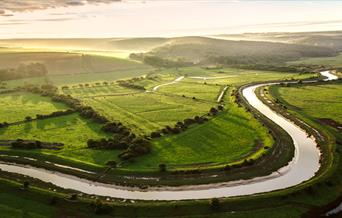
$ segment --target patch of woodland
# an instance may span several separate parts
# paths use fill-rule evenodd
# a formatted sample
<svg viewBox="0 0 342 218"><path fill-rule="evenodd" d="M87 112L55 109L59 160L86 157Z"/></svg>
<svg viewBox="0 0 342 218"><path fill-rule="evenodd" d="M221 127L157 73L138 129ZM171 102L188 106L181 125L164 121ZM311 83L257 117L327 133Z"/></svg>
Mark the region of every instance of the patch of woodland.
<svg viewBox="0 0 342 218"><path fill-rule="evenodd" d="M18 140L12 141L7 141L8 145L15 149L29 149L27 150L34 149L43 149L58 150L62 149L64 145L63 143L57 143L43 142L39 141L16 139Z"/></svg>

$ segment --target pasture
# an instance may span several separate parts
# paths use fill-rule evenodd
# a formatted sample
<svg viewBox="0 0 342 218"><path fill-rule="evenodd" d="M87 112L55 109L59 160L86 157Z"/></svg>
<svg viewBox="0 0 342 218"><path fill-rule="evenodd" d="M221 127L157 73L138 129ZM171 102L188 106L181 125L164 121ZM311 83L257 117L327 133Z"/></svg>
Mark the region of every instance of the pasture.
<svg viewBox="0 0 342 218"><path fill-rule="evenodd" d="M52 102L50 98L41 96L36 94L27 93L21 92L14 92L16 93L0 94L0 122L6 122L11 123L24 120L28 116L34 118L38 114L42 114L44 115L49 114L55 111L64 110L68 108L64 105L59 103Z"/></svg>
<svg viewBox="0 0 342 218"><path fill-rule="evenodd" d="M342 116L341 112L342 104L342 86L339 84L331 84L327 85L308 85L296 87L271 87L270 91L272 95L279 99L282 102L284 102L288 105L289 109L298 111L298 113L302 113L314 120L321 118L333 118L336 122L342 123Z"/></svg>
<svg viewBox="0 0 342 218"><path fill-rule="evenodd" d="M303 58L297 61L289 62L289 64L306 64L321 65L325 65L335 67L342 67L342 53L339 54L339 55L332 57L328 57L310 58Z"/></svg>
<svg viewBox="0 0 342 218"><path fill-rule="evenodd" d="M120 121L139 135L148 134L156 130L162 129L167 125L173 126L179 121L196 116L196 115L200 116L207 113L213 104L197 100L190 99L179 96L171 96L155 93L139 93L141 94L136 94L121 96L110 96L102 97L84 98L83 101L86 105L92 106L95 110L112 120Z"/></svg>
<svg viewBox="0 0 342 218"><path fill-rule="evenodd" d="M268 135L267 130L260 124L246 111L235 104L231 93L237 86L251 82L276 79L305 78L313 76L315 74L307 74L301 75L288 73L246 70L239 70L230 68L216 69L208 69L197 67L156 70L152 72L130 70L126 71L116 71L112 73L96 73L68 75L50 75L45 79L59 86L59 93L69 95L80 100L83 104L91 106L98 112L113 121L121 122L136 134L141 136L148 135L167 126L173 126L179 121L196 116L206 115L212 107L217 107L217 98L224 86L228 85L229 88L224 98L225 110L204 124L191 126L188 130L176 135L168 135L152 140L152 150L150 154L140 157L134 162L122 164L122 170L137 171L157 171L159 163L164 163L173 169L221 166L228 163L238 162L246 158L257 158L264 152L264 146L270 147L273 143L272 137ZM49 142L60 142L66 145L61 151L31 151L29 152L48 154L93 165L104 166L108 160L120 161L117 155L122 151L114 150L98 150L88 149L86 143L88 139L97 139L109 136L101 131L101 125L92 122L81 118L76 114L30 122L1 129L1 139L31 139ZM120 86L116 80L129 77L128 71L135 77L145 73L146 78L137 80L131 83L144 87L147 91ZM183 80L173 84L162 86L156 91L152 91L155 86L172 82L180 76L186 76ZM7 86L13 86L19 81L11 81ZM22 112L24 117L31 114ZM67 84L68 88L61 88ZM43 98L50 102L49 98ZM20 101L18 104L25 105Z"/></svg>
<svg viewBox="0 0 342 218"><path fill-rule="evenodd" d="M283 72L270 71L252 70L248 70L232 68L227 67L215 69L209 69L201 67L183 67L185 68L169 69L167 70L155 71L155 73L159 73L163 75L173 73L174 77L179 76L186 76L184 82L199 82L211 84L225 85L238 86L249 83L254 82L268 81L275 80L298 79L304 79L316 76L315 73L302 74Z"/></svg>
<svg viewBox="0 0 342 218"><path fill-rule="evenodd" d="M166 136L159 139L153 140L153 149L151 155L145 157L141 157L138 162L139 167L144 168L154 167L161 163L165 163L169 167L173 169L191 168L217 166L238 161L245 158L255 158L259 155L257 151L260 149L263 151L263 146L272 146L273 140L268 134L266 130L259 122L254 119L252 115L246 112L232 103L229 103L226 111L202 125L197 125L178 135Z"/></svg>
<svg viewBox="0 0 342 218"><path fill-rule="evenodd" d="M86 143L89 138L98 139L102 137L109 137L104 133L100 131L101 125L95 123L91 121L83 119L79 115L75 114L69 115L28 122L22 124L14 125L0 129L0 139L4 140L11 139L18 139L37 140L45 142L59 142L64 144L64 149L81 149L87 147Z"/></svg>
<svg viewBox="0 0 342 218"><path fill-rule="evenodd" d="M34 62L38 62L44 64L48 71L49 75L87 74L108 73L117 71L140 70L153 69L149 66L135 61L129 61L131 60L106 56L69 52L48 51L44 51L25 49L14 49L0 48L0 64L1 68L15 68L21 64L25 64Z"/></svg>

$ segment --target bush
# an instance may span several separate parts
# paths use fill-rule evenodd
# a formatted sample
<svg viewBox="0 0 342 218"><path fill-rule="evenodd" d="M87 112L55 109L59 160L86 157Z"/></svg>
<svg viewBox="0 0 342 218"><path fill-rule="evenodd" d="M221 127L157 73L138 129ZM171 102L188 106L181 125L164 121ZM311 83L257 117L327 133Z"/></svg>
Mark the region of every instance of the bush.
<svg viewBox="0 0 342 218"><path fill-rule="evenodd" d="M157 138L161 137L161 136L160 132L152 132L151 134L151 138Z"/></svg>
<svg viewBox="0 0 342 218"><path fill-rule="evenodd" d="M218 111L216 108L212 107L209 112L211 113L209 114L216 115L217 115Z"/></svg>
<svg viewBox="0 0 342 218"><path fill-rule="evenodd" d="M26 180L23 184L23 188L25 189L29 188L30 183L27 181Z"/></svg>
<svg viewBox="0 0 342 218"><path fill-rule="evenodd" d="M11 143L11 147L13 148L20 149L36 149L41 148L42 143L39 141L26 141L19 139L17 139L17 140Z"/></svg>
<svg viewBox="0 0 342 218"><path fill-rule="evenodd" d="M55 196L53 196L50 200L49 204L52 205L53 205L57 204L58 200L59 199Z"/></svg>
<svg viewBox="0 0 342 218"><path fill-rule="evenodd" d="M159 164L159 171L162 172L166 172L167 169L166 164L165 164L161 163L163 164Z"/></svg>
<svg viewBox="0 0 342 218"><path fill-rule="evenodd" d="M108 161L107 160L106 165L114 168L117 166L117 162L112 160Z"/></svg>
<svg viewBox="0 0 342 218"><path fill-rule="evenodd" d="M216 210L218 210L220 207L220 202L218 198L214 198L212 199L211 199L209 203L210 203L210 205L211 209Z"/></svg>

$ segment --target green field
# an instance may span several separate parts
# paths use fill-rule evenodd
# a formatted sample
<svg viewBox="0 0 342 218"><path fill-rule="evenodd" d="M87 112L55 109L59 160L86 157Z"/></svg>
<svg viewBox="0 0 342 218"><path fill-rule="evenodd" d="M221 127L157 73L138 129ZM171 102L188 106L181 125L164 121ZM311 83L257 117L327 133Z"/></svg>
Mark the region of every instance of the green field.
<svg viewBox="0 0 342 218"><path fill-rule="evenodd" d="M271 146L273 142L266 129L259 124L252 116L234 103L230 93L236 86L255 81L311 77L315 74L302 75L276 72L228 69L210 70L198 67L190 67L188 68L170 69L155 71L146 78L136 81L135 84L142 86L151 91L154 86L170 82L182 75L186 76L181 82L161 87L156 92L145 92L141 90L122 87L110 79L101 77L102 74L80 74L78 79L74 74L75 81L64 80L59 84L70 84L68 89L59 88L59 92L79 99L86 105L92 106L96 111L114 121L120 121L139 135L145 135L168 126L174 126L178 121L207 114L210 108L217 105L217 98L225 84L230 87L224 99L226 110L217 117L202 125L196 125L181 134L166 136L152 141L152 150L151 154L138 158L135 162L123 165L123 169L135 171L157 170L159 163L165 163L171 168L177 169L202 166L209 167L235 162L247 158L256 158L263 153L263 146ZM99 130L100 126L73 115L69 116L28 123L3 129L1 139L34 139L51 142L63 142L66 146L60 151L44 151L44 153L57 155L64 158L102 166L109 160L119 161L117 156L120 151L108 151L85 149L87 138L99 138L105 135ZM96 81L107 81L109 85L96 84ZM191 77L201 77L206 76L212 78L205 80ZM60 138L60 136L68 133L68 137ZM76 135L82 135L81 141ZM88 87L84 87L87 82Z"/></svg>
<svg viewBox="0 0 342 218"><path fill-rule="evenodd" d="M307 64L322 65L326 65L336 67L342 67L342 55L341 53L337 56L333 57L329 57L311 58L304 58L300 60L291 62L288 63L290 64Z"/></svg>
<svg viewBox="0 0 342 218"><path fill-rule="evenodd" d="M316 120L320 118L330 118L342 124L342 116L341 112L342 104L342 86L339 84L333 84L331 85L317 85L309 86L289 87L271 88L271 94L278 97L281 102L287 102L289 109L295 110L308 116L313 120Z"/></svg>
<svg viewBox="0 0 342 218"><path fill-rule="evenodd" d="M70 95L76 98L80 99L105 96L111 96L116 95L121 96L129 94L133 94L141 91L139 91L132 89L126 88L117 84L103 85L104 84L98 85L94 83L89 83L89 87L81 87L77 86L71 87L67 89L61 89L59 90L61 94Z"/></svg>
<svg viewBox="0 0 342 218"><path fill-rule="evenodd" d="M24 120L27 115L33 118L38 114L49 114L55 111L64 110L68 108L64 105L59 103L52 102L49 97L43 97L39 95L27 93L19 92L8 94L0 94L0 122L6 122L10 123Z"/></svg>
<svg viewBox="0 0 342 218"><path fill-rule="evenodd" d="M258 150L255 145L259 143L264 146L272 146L273 141L264 127L254 119L251 115L235 105L230 104L227 110L203 125L198 125L178 135L163 137L154 141L152 155L140 158L139 162L139 166L153 167L163 162L172 168L187 168L204 166L205 167L234 162L249 156ZM258 155L254 154L256 158ZM261 151L263 150L261 145Z"/></svg>
<svg viewBox="0 0 342 218"><path fill-rule="evenodd" d="M175 95L190 97L190 98L194 97L197 99L199 99L207 101L214 103L217 99L223 86L221 85L209 84L205 84L201 82L186 82L186 78L185 81L174 85L167 86L163 86L158 89L158 92L166 94L170 93L173 94L177 94Z"/></svg>
<svg viewBox="0 0 342 218"><path fill-rule="evenodd" d="M186 76L184 82L199 82L203 83L206 82L209 84L230 85L237 86L253 82L257 82L274 80L297 79L303 79L311 77L316 75L315 73L309 74L301 74L282 72L269 71L251 70L247 70L232 68L227 67L218 69L207 69L200 67L186 67L184 68L170 69L158 71L154 71L164 75L172 73L174 75L181 75ZM207 79L207 80L191 77L209 77L213 79ZM213 78L217 77L217 79Z"/></svg>
<svg viewBox="0 0 342 218"><path fill-rule="evenodd" d="M26 63L38 62L43 64L46 66L49 75L86 74L106 73L109 72L133 70L137 71L147 69L153 69L149 66L133 61L112 57L97 55L92 55L79 53L46 51L40 51L24 49L17 49L13 50L4 48L0 48L0 64L1 68L14 68L23 63L28 64Z"/></svg>
<svg viewBox="0 0 342 218"><path fill-rule="evenodd" d="M116 120L121 122L138 134L148 134L153 131L161 129L168 125L173 126L179 121L198 115L200 116L207 113L213 104L208 103L176 96L168 96L152 93L143 93L139 94L121 96L96 97L83 99L84 104L91 106L105 116L112 120Z"/></svg>
<svg viewBox="0 0 342 218"><path fill-rule="evenodd" d="M107 137L107 135L101 132L100 129L101 125L92 122L84 119L79 116L80 115L74 114L53 118L46 119L23 123L24 124L15 125L0 129L0 138L4 140L9 139L27 139L38 140L46 142L60 142L65 144L65 149L76 149L85 148L87 140L91 138L95 139L103 137Z"/></svg>

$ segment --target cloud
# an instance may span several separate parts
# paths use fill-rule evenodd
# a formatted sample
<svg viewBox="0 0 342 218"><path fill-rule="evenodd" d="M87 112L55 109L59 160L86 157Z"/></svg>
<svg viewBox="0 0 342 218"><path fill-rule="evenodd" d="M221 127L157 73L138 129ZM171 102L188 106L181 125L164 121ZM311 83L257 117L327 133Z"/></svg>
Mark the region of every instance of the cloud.
<svg viewBox="0 0 342 218"><path fill-rule="evenodd" d="M65 7L78 6L89 4L110 3L122 1L120 0L29 0L21 1L5 0L1 0L0 3L0 16L7 16L6 11L17 12L31 11L38 10L43 10L49 8Z"/></svg>

